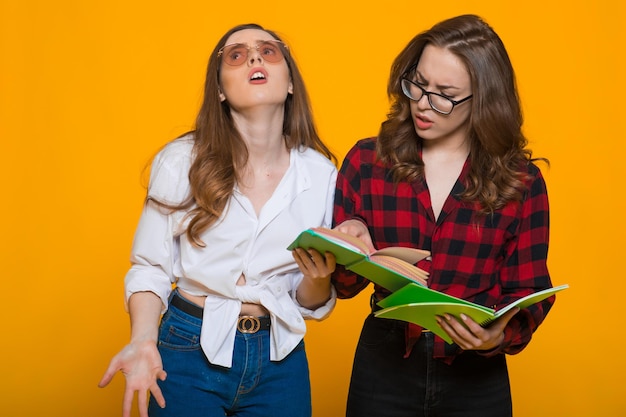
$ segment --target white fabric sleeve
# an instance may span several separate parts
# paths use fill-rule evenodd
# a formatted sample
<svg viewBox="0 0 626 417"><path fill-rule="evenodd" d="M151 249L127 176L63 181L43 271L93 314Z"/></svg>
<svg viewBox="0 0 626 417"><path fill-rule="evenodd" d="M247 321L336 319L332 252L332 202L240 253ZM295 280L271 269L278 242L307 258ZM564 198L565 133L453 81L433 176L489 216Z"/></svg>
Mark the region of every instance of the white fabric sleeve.
<svg viewBox="0 0 626 417"><path fill-rule="evenodd" d="M144 206L134 238L130 260L132 265L125 278L125 304L128 309L128 300L134 292L151 291L161 298L164 312L167 308L169 295L172 289L172 284L175 280L174 266L178 256L177 237L181 230L180 222L183 215L179 211L170 215L169 210L160 207L153 202L147 201ZM148 193L149 197L167 203L181 203L189 193L188 175L190 155L189 142L176 141L168 145L156 156L152 166Z"/></svg>

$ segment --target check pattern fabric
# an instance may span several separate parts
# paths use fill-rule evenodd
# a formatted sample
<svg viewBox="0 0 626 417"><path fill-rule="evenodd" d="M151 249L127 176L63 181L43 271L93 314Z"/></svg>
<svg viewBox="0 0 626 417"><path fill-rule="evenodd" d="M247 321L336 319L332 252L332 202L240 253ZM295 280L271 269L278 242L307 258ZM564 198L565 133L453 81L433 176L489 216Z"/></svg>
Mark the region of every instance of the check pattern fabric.
<svg viewBox="0 0 626 417"><path fill-rule="evenodd" d="M434 218L429 191L425 180L418 180L412 183L393 183L389 167L378 161L375 149L376 137L358 141L344 159L338 176L334 212L334 226L348 219L359 219L367 225L375 247L379 249L390 246L404 246L430 250L432 258L418 262L417 266L429 272L428 287L442 292L496 309L524 296L552 286L547 266L549 227L549 211L546 185L539 169L530 162L523 167L529 175L521 202L512 202L488 215L479 215L477 203L463 202L458 196L462 193L469 169L469 158L446 201L438 218ZM534 332L544 319L555 300L554 296L518 313L506 327L504 340L499 348L478 354L491 356L501 353L516 354L528 344ZM367 287L370 281L339 266L332 277L339 298L351 298ZM462 351L456 344L449 345L437 336L433 356L449 363ZM407 324L407 356L421 331L418 326ZM390 294L387 290L375 285L375 297L379 300Z"/></svg>

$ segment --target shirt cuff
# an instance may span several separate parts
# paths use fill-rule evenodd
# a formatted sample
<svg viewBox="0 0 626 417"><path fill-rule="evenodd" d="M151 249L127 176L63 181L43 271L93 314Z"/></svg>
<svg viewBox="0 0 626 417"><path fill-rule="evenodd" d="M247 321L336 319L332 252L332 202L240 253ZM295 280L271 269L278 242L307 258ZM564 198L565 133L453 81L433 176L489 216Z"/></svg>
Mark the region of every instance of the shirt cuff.
<svg viewBox="0 0 626 417"><path fill-rule="evenodd" d="M304 307L299 304L295 298L293 299L297 306L300 312L305 319L322 320L328 317L334 309L336 305L337 297L337 293L334 287L335 286L331 286L331 295L329 300L323 305L314 310L309 309Z"/></svg>
<svg viewBox="0 0 626 417"><path fill-rule="evenodd" d="M162 303L162 309L161 314L163 314L167 311L169 304L169 296L171 292L171 287L166 290L162 289L154 288L135 288L131 285L127 285L125 289L125 308L128 313L129 308L128 303L130 298L134 293L143 292L152 292L161 299Z"/></svg>

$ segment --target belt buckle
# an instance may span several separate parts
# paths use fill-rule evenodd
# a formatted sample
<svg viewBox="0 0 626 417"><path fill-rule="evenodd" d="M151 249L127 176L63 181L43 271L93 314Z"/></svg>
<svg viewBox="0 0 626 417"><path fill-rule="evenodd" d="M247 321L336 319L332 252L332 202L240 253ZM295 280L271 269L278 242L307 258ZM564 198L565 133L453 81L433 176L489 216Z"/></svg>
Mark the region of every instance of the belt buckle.
<svg viewBox="0 0 626 417"><path fill-rule="evenodd" d="M253 316L240 316L237 323L237 329L242 333L251 334L255 333L259 331L261 326L260 321L257 317Z"/></svg>

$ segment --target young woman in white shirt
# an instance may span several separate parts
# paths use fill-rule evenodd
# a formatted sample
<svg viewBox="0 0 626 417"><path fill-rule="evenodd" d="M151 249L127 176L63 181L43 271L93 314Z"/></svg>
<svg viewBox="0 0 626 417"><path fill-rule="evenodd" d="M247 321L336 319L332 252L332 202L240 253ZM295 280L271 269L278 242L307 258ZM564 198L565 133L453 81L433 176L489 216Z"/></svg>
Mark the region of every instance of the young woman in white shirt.
<svg viewBox="0 0 626 417"><path fill-rule="evenodd" d="M207 70L203 102L194 130L168 143L153 160L146 203L135 236L131 257L132 266L125 279L126 301L131 320L131 341L113 358L99 385L106 386L118 370L126 376L122 417L129 416L137 392L139 415L153 416L311 416L309 372L303 341L306 318L323 319L333 310L337 298L329 278L335 267L335 258L297 249L293 253L285 249L303 229L318 226L330 227L336 175L333 155L319 138L314 125L304 82L286 44L273 32L254 24L235 26L222 37L211 54Z"/></svg>

